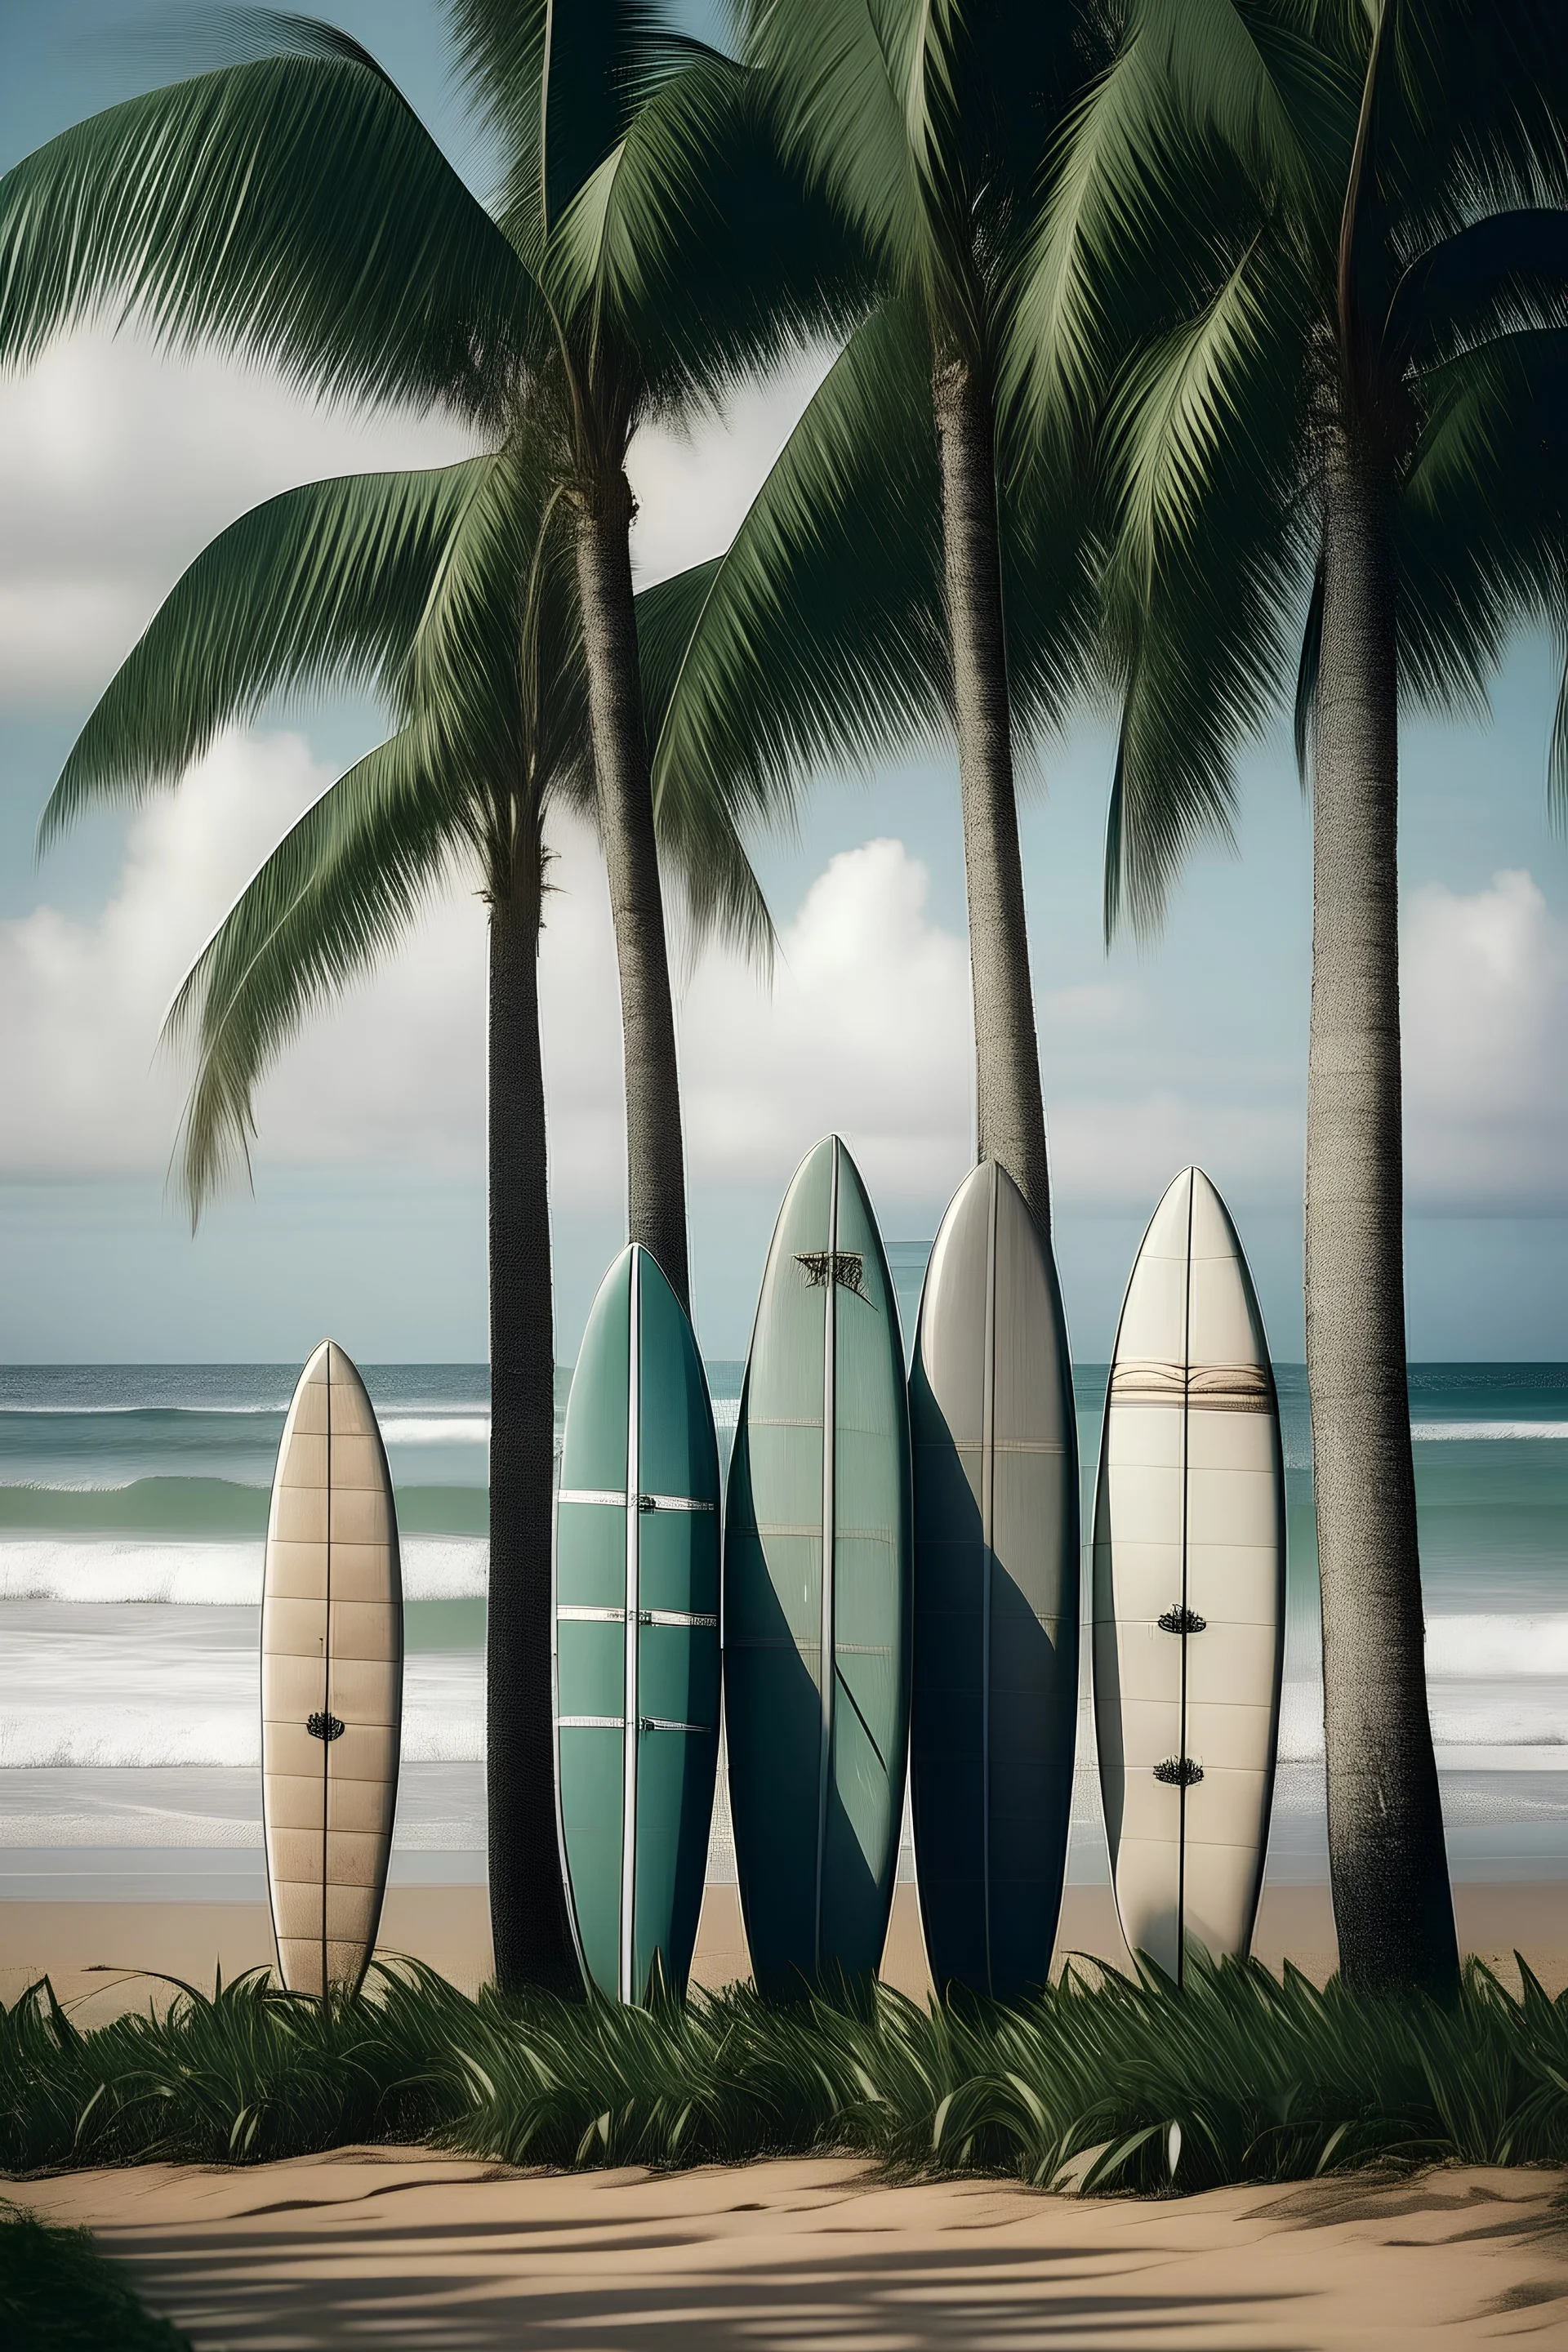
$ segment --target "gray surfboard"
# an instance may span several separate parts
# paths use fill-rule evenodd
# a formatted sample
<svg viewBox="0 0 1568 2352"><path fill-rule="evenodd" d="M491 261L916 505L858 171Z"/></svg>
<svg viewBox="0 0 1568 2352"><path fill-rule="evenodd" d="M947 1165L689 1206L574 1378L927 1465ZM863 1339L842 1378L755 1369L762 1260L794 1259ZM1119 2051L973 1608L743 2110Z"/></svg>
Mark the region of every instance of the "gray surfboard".
<svg viewBox="0 0 1568 2352"><path fill-rule="evenodd" d="M998 1999L1023 1999L1047 1978L1066 1867L1078 1706L1079 1546L1076 1424L1066 1322L1052 1255L1011 1177L989 1160L975 1168L953 1199L936 1238L924 1286L910 1384L915 1527L911 1780L918 1882L928 1957L939 1990L955 1982Z"/></svg>

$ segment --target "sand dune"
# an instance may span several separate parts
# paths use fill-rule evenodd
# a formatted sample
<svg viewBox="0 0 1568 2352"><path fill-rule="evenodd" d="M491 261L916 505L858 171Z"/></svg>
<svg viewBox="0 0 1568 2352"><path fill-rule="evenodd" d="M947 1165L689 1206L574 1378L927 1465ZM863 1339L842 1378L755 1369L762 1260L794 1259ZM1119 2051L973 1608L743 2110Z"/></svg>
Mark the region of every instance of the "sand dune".
<svg viewBox="0 0 1568 2352"><path fill-rule="evenodd" d="M128 2262L147 2301L187 2329L200 2352L320 2352L394 2342L414 2352L1382 2352L1568 2339L1568 2231L1561 2173L1441 2169L1391 2187L1353 2180L1277 2189L1229 2189L1173 2201L1062 2200L986 2181L889 2187L850 2160L788 2161L680 2174L522 2175L416 2151L362 2149L238 2172L153 2166L26 2184L24 2197L47 2217L91 2225L107 2252Z"/></svg>

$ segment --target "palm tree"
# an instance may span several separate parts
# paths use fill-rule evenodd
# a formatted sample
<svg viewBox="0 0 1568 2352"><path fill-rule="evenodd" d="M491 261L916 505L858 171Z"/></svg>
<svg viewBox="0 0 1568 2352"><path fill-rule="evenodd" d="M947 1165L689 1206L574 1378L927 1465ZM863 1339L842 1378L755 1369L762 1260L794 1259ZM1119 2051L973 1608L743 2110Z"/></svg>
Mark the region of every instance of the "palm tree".
<svg viewBox="0 0 1568 2352"><path fill-rule="evenodd" d="M574 1990L578 1980L562 1895L553 1802L550 1614L554 1370L545 1117L537 986L550 813L559 805L596 814L586 678L570 521L551 478L550 452L525 432L503 452L434 471L366 476L313 484L263 504L218 536L180 580L98 705L68 758L42 821L47 841L87 804L174 783L224 726L253 719L271 696L350 679L379 690L395 716L395 730L316 801L264 863L202 953L170 1015L171 1036L194 1043L196 1067L181 1134L180 1181L195 1219L234 1163L247 1160L257 1083L308 1015L385 955L442 883L472 875L489 908L488 1141L492 1408L487 1749L491 1913L499 1981ZM676 807L664 834L700 918L753 933L767 918L745 859L721 813L684 831Z"/></svg>
<svg viewBox="0 0 1568 2352"><path fill-rule="evenodd" d="M626 1089L629 1232L653 1250L683 1301L689 1292L683 1159L674 1025L633 607L626 447L640 423L710 403L824 321L854 290L826 212L799 198L781 171L756 77L673 27L658 0L447 0L462 68L503 171L493 212L474 198L372 56L347 36L302 17L246 13L227 37L254 53L105 111L53 140L0 180L0 364L26 362L62 330L107 310L177 349L202 342L266 361L319 396L447 407L497 452L529 423L573 531L596 785L620 973Z"/></svg>
<svg viewBox="0 0 1568 2352"><path fill-rule="evenodd" d="M1313 802L1313 955L1308 1105L1305 1289L1322 1612L1331 1865L1342 1967L1357 1987L1453 1986L1458 1957L1426 1694L1405 1330L1396 845L1400 693L1440 708L1481 703L1489 666L1520 621L1564 622L1562 290L1568 264L1568 36L1550 5L1394 0L1221 0L1202 9L1127 0L1117 57L1071 127L1019 304L1017 385L1042 446L1062 446L1097 403L1118 516L1106 579L1109 639L1127 679L1110 831L1106 917L1151 921L1194 834L1229 823L1232 748L1273 704L1298 631L1298 744Z"/></svg>
<svg viewBox="0 0 1568 2352"><path fill-rule="evenodd" d="M1047 1150L1016 806L1015 736L1059 715L1076 680L1085 620L1079 484L1064 475L1021 504L998 501L998 470L1013 464L996 393L1016 268L1044 143L1083 79L1087 13L970 0L936 11L915 0L754 0L747 12L746 53L769 89L790 159L867 252L879 297L826 375L726 556L689 577L678 593L688 646L655 760L658 785L698 775L747 813L775 816L804 772L835 757L868 758L951 725L957 733L976 1048L979 1152L1005 1165L1049 1234Z"/></svg>

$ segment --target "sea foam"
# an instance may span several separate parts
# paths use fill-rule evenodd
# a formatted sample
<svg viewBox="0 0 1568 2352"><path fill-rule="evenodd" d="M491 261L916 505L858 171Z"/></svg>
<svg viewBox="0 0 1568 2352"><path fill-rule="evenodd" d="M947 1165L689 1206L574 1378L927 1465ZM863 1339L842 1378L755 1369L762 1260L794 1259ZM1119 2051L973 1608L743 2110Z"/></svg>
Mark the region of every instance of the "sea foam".
<svg viewBox="0 0 1568 2352"><path fill-rule="evenodd" d="M1568 1680L1568 1614L1507 1615L1478 1614L1433 1615L1427 1619L1426 1654L1429 1676L1474 1682L1546 1678Z"/></svg>
<svg viewBox="0 0 1568 2352"><path fill-rule="evenodd" d="M63 1643L36 1641L0 1682L0 1769L258 1767L260 1754L256 1659L252 1652L198 1648L174 1657L155 1658L147 1644L130 1644L122 1661L100 1654L72 1686ZM405 1663L402 1753L408 1763L471 1762L483 1758L483 1662L479 1652L414 1654Z"/></svg>
<svg viewBox="0 0 1568 2352"><path fill-rule="evenodd" d="M1412 1423L1412 1439L1419 1443L1464 1441L1521 1440L1568 1441L1568 1421L1444 1421Z"/></svg>
<svg viewBox="0 0 1568 2352"><path fill-rule="evenodd" d="M205 1606L258 1606L261 1599L263 1545L258 1541L194 1543L99 1539L19 1538L0 1542L0 1601L31 1601L106 1605L148 1603ZM411 1601L480 1598L487 1592L489 1543L480 1536L405 1537L401 1548L405 1597Z"/></svg>
<svg viewBox="0 0 1568 2352"><path fill-rule="evenodd" d="M439 1416L398 1414L383 1418L380 1427L386 1444L489 1444L490 1420L488 1414Z"/></svg>

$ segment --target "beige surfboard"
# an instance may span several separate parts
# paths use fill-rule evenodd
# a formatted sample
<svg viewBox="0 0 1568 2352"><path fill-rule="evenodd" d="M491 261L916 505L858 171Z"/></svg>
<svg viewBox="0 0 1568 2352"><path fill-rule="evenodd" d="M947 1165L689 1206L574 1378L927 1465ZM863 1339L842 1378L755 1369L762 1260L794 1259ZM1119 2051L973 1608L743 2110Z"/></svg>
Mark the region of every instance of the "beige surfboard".
<svg viewBox="0 0 1568 2352"><path fill-rule="evenodd" d="M1131 1276L1110 1369L1094 1518L1094 1699L1101 1782L1116 1898L1126 1943L1179 1979L1190 1939L1217 1957L1247 1952L1261 1888L1277 1753L1285 1620L1284 1479L1277 1395L1262 1320L1240 1243L1221 1198L1203 1171L1190 1168L1175 1179L1156 1211Z"/></svg>
<svg viewBox="0 0 1568 2352"><path fill-rule="evenodd" d="M404 1639L398 1536L390 1475L373 1406L357 1370L341 1347L327 1339L307 1362L289 1410L275 1473L265 1561L261 1641L263 1811L269 1893L279 1972L289 1990L313 1994L358 1987L374 1951L390 1856L399 1761Z"/></svg>

